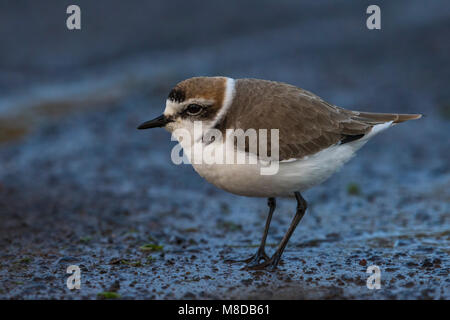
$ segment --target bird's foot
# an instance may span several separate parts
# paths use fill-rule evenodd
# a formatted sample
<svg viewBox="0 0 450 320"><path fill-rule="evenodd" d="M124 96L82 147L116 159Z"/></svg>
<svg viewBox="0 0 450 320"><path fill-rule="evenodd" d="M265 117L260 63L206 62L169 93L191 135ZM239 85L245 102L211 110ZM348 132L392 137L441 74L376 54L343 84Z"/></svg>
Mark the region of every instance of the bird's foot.
<svg viewBox="0 0 450 320"><path fill-rule="evenodd" d="M243 261L244 262L246 262L246 267L252 267L260 264L262 259L265 262L269 260L271 260L270 259L264 251L260 252L259 250L257 253L253 255L249 258Z"/></svg>
<svg viewBox="0 0 450 320"><path fill-rule="evenodd" d="M239 263L246 263L250 260L248 259L244 259L244 260L239 258L235 256L228 256L224 258L224 262L227 263L232 263L230 264Z"/></svg>
<svg viewBox="0 0 450 320"><path fill-rule="evenodd" d="M269 259L267 255L265 260L264 261L260 263L259 261L253 264L248 263L245 269L250 270L260 270L275 271L277 268L280 259L278 256L274 255L273 257Z"/></svg>

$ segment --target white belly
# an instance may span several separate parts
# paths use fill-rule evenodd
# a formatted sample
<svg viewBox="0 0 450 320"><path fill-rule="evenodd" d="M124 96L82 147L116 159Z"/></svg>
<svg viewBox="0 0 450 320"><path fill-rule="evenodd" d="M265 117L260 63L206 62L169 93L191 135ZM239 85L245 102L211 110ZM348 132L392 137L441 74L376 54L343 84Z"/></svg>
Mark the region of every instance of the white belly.
<svg viewBox="0 0 450 320"><path fill-rule="evenodd" d="M299 159L293 159L279 162L278 171L272 175L265 175L261 174L261 169L264 165L259 162L255 164L192 164L197 173L211 183L218 187L234 194L253 197L279 197L290 196L297 191L301 192L314 186L321 183L342 167L342 165L352 158L356 151L364 145L372 136L390 126L393 123L387 123L381 125L375 126L371 132L363 138L349 143L334 145L315 154ZM223 144L217 144L216 148L224 148Z"/></svg>
<svg viewBox="0 0 450 320"><path fill-rule="evenodd" d="M334 173L346 162L351 159L357 149L363 145L365 141L356 146L348 144L333 146L311 156L300 159L292 160L279 163L278 172L273 175L261 175L261 164L195 164L193 165L198 174L214 185L229 192L240 195L255 197L271 197L290 196L296 191L303 191L323 182Z"/></svg>

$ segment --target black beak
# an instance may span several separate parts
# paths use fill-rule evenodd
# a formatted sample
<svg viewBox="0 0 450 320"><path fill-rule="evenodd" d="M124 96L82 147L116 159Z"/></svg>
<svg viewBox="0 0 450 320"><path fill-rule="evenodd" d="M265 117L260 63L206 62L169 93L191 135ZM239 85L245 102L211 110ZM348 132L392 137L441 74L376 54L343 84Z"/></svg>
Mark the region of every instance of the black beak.
<svg viewBox="0 0 450 320"><path fill-rule="evenodd" d="M160 116L152 120L147 121L138 126L137 129L146 129L159 127L163 127L168 123L173 121L163 115Z"/></svg>

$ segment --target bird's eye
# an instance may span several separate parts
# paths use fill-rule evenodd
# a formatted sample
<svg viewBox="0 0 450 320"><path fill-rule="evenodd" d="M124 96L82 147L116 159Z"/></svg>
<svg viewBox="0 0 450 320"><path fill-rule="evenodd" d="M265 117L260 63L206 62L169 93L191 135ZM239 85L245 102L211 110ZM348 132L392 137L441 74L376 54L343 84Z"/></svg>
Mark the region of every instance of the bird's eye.
<svg viewBox="0 0 450 320"><path fill-rule="evenodd" d="M200 105L196 104L191 104L187 106L186 111L189 115L198 115L203 109L204 108Z"/></svg>

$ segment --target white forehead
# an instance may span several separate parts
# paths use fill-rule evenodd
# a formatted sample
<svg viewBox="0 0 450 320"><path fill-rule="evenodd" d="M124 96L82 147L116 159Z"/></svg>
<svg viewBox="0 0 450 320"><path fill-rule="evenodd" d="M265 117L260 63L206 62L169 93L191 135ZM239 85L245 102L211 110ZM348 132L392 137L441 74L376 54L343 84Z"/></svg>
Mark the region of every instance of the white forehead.
<svg viewBox="0 0 450 320"><path fill-rule="evenodd" d="M169 99L167 99L166 102L166 106L164 112L164 114L167 118L167 116L171 116L179 112L182 107L183 109L184 104L178 103Z"/></svg>

